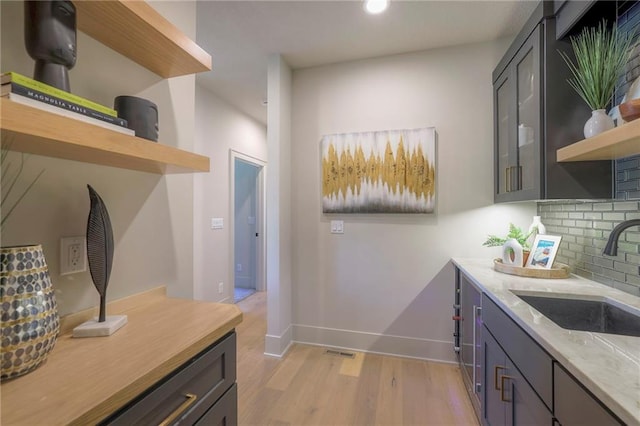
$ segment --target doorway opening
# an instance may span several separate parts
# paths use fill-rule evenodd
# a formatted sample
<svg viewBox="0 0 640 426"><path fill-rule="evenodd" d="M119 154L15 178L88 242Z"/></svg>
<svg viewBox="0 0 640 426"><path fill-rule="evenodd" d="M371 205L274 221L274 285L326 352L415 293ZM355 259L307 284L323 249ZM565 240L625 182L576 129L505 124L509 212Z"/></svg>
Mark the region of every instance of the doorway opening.
<svg viewBox="0 0 640 426"><path fill-rule="evenodd" d="M232 262L231 269L233 276L231 281L234 286L234 304L258 291L265 291L265 259L264 216L265 212L264 203L264 173L265 163L253 158L231 150L232 195L233 199L231 203L232 233Z"/></svg>

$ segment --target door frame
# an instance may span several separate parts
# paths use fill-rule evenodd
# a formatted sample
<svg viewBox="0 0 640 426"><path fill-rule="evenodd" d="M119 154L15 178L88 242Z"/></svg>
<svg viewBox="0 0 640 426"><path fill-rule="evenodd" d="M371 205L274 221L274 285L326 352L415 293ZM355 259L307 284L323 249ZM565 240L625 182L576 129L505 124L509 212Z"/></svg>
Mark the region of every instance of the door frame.
<svg viewBox="0 0 640 426"><path fill-rule="evenodd" d="M257 291L266 291L266 228L265 224L266 220L265 196L266 186L266 171L267 163L261 160L234 150L231 148L229 152L230 170L229 182L230 180L230 200L229 204L230 208L230 222L229 226L230 232L230 244L229 268L230 274L228 282L233 284L235 290L235 275L236 271L235 266L235 167L236 159L252 165L258 168L256 187L257 192L256 221L256 232L259 234L256 246L256 265L255 278Z"/></svg>

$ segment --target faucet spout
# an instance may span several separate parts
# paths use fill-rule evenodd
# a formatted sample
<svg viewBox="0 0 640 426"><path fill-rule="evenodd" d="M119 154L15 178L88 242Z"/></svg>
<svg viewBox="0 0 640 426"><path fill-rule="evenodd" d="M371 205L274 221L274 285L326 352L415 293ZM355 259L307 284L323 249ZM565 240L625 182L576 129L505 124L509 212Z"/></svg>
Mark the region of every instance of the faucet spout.
<svg viewBox="0 0 640 426"><path fill-rule="evenodd" d="M618 240L621 233L626 229L633 226L640 226L640 219L633 219L622 222L615 227L614 228L609 236L607 243L603 251L603 255L613 256L617 256Z"/></svg>

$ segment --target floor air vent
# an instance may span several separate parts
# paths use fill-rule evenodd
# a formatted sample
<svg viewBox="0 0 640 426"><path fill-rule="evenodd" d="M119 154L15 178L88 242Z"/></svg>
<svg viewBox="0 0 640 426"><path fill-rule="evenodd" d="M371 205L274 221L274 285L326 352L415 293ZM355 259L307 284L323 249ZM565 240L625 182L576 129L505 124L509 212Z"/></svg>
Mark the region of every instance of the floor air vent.
<svg viewBox="0 0 640 426"><path fill-rule="evenodd" d="M351 359L355 358L355 353L337 350L330 349L326 349L325 351L325 355L338 356L338 357L351 358Z"/></svg>

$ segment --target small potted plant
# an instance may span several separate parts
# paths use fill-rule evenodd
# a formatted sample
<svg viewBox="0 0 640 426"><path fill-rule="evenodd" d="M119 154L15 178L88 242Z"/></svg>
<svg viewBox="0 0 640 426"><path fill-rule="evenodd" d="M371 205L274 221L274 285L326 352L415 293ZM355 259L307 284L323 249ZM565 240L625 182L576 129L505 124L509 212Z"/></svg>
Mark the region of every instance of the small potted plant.
<svg viewBox="0 0 640 426"><path fill-rule="evenodd" d="M535 230L526 233L520 228L511 223L509 225L509 233L504 237L499 237L495 235L489 235L483 245L487 247L496 247L503 246L509 239L514 239L523 247L523 263L526 263L528 257L530 252L530 245L528 240ZM513 260L513 253L510 254Z"/></svg>
<svg viewBox="0 0 640 426"><path fill-rule="evenodd" d="M559 53L569 68L573 76L568 82L592 110L592 117L587 120L584 127L584 134L587 139L614 127L613 119L606 114L606 108L611 101L617 80L628 61L637 43L633 41L634 33L619 33L615 25L611 30L607 30L606 21L603 20L597 28L592 27L586 28L577 36L569 38L575 55L575 63L565 52L559 51Z"/></svg>

